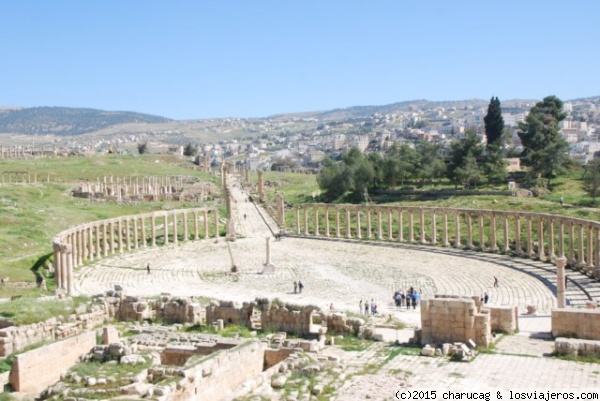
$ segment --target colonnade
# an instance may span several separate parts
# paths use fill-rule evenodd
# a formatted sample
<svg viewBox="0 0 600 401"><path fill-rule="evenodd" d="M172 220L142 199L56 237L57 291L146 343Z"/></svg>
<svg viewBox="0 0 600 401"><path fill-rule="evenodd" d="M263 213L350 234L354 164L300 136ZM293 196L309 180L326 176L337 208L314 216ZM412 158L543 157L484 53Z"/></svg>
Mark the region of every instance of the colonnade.
<svg viewBox="0 0 600 401"><path fill-rule="evenodd" d="M371 206L315 204L303 204L295 208L295 230L298 235L405 242L447 247L464 248L488 252L510 253L519 256L553 262L559 257L564 257L569 265L596 277L600 277L600 222L547 214L504 211L401 206Z"/></svg>
<svg viewBox="0 0 600 401"><path fill-rule="evenodd" d="M61 289L71 294L73 290L73 269L88 262L137 249L172 244L177 246L179 241L183 241L213 238L218 238L220 226L218 210L213 208L194 208L127 216L87 223L70 228L58 234L53 240L54 264L57 289Z"/></svg>

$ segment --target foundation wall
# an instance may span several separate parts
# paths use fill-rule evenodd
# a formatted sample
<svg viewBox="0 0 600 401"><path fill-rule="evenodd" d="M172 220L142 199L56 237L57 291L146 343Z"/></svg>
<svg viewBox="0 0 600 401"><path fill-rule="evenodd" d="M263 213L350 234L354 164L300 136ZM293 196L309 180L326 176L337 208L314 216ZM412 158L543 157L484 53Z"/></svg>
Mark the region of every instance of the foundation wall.
<svg viewBox="0 0 600 401"><path fill-rule="evenodd" d="M474 341L478 346L487 347L491 341L491 321L489 311L484 309L479 313L474 300L469 298L437 298L433 299L425 300L421 303L421 321L422 325L421 338L423 344L435 343L433 344L461 342L466 343L470 340Z"/></svg>
<svg viewBox="0 0 600 401"><path fill-rule="evenodd" d="M552 333L553 337L575 337L579 339L592 340L600 340L600 310L594 309L578 309L556 308L552 310Z"/></svg>
<svg viewBox="0 0 600 401"><path fill-rule="evenodd" d="M38 394L47 387L60 379L60 375L76 363L80 356L89 352L96 344L96 335L94 331L90 331L78 335L16 356L14 360L10 376L10 383L15 391L33 394Z"/></svg>
<svg viewBox="0 0 600 401"><path fill-rule="evenodd" d="M224 398L231 390L238 387L247 380L257 377L263 371L264 357L266 345L257 340L253 340L226 351L222 351L186 371L186 378L177 392L171 394L166 398L170 401L217 400Z"/></svg>

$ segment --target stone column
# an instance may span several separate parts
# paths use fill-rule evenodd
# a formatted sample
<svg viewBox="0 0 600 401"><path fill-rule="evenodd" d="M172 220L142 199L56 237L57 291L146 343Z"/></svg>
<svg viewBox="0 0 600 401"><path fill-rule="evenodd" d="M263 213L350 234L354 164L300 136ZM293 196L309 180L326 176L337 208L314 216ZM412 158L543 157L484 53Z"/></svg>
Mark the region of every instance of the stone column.
<svg viewBox="0 0 600 401"><path fill-rule="evenodd" d="M183 211L183 241L186 242L187 242L189 238L188 227L188 219L187 212L185 211Z"/></svg>
<svg viewBox="0 0 600 401"><path fill-rule="evenodd" d="M100 227L97 223L94 227L95 233L95 253L97 258L101 258L102 254L101 253L100 238L101 236L100 231Z"/></svg>
<svg viewBox="0 0 600 401"><path fill-rule="evenodd" d="M130 218L128 217L126 217L125 222L126 226L126 247L127 251L130 251L132 249L131 242L130 220Z"/></svg>
<svg viewBox="0 0 600 401"><path fill-rule="evenodd" d="M217 209L215 209L214 212L215 231L215 239L217 239L220 237L219 228L219 214Z"/></svg>
<svg viewBox="0 0 600 401"><path fill-rule="evenodd" d="M454 247L459 248L462 246L461 243L460 223L461 225L460 218L460 212L457 211L455 215L455 243Z"/></svg>
<svg viewBox="0 0 600 401"><path fill-rule="evenodd" d="M554 261L556 258L554 243L555 239L554 238L555 233L554 232L554 221L551 217L548 221L548 231L549 229L548 238L549 238L548 245L548 257L550 261Z"/></svg>
<svg viewBox="0 0 600 401"><path fill-rule="evenodd" d="M114 255L115 253L115 232L114 221L111 221L109 224L110 236L110 251L111 255Z"/></svg>
<svg viewBox="0 0 600 401"><path fill-rule="evenodd" d="M197 210L194 210L193 214L194 218L194 240L198 240L199 238L199 214Z"/></svg>
<svg viewBox="0 0 600 401"><path fill-rule="evenodd" d="M265 266L270 266L272 265L271 260L270 241L271 238L270 237L266 237L266 261Z"/></svg>
<svg viewBox="0 0 600 401"><path fill-rule="evenodd" d="M443 213L443 236L442 240L443 244L441 244L445 247L449 247L449 243L448 228L448 214L445 210Z"/></svg>
<svg viewBox="0 0 600 401"><path fill-rule="evenodd" d="M485 251L485 245L484 224L484 216L482 213L478 213L479 236L479 238L480 242L479 247L481 251Z"/></svg>
<svg viewBox="0 0 600 401"><path fill-rule="evenodd" d="M102 224L102 236L103 252L103 256L106 257L108 256L108 252L109 248L108 243L107 224L108 223L104 222Z"/></svg>
<svg viewBox="0 0 600 401"><path fill-rule="evenodd" d="M319 236L320 235L319 228L319 213L318 206L314 206L313 208L314 214L314 226L315 224L314 234L315 236Z"/></svg>
<svg viewBox="0 0 600 401"><path fill-rule="evenodd" d="M378 240L382 240L382 218L381 211L378 207L377 212L377 238Z"/></svg>
<svg viewBox="0 0 600 401"><path fill-rule="evenodd" d="M83 253L84 249L83 244L83 230L82 228L78 228L76 234L75 233L76 243L76 266L74 267L80 267L83 263Z"/></svg>
<svg viewBox="0 0 600 401"><path fill-rule="evenodd" d="M87 225L82 228L82 256L83 260L91 260L90 256L89 247L89 226Z"/></svg>
<svg viewBox="0 0 600 401"><path fill-rule="evenodd" d="M67 260L70 259L70 255L67 255L66 249L66 245L61 243L60 248L60 255L61 261L60 265L61 269L59 273L61 277L61 284L60 289L65 290L66 290L67 286L67 271L68 269L67 264Z"/></svg>
<svg viewBox="0 0 600 401"><path fill-rule="evenodd" d="M209 227L208 210L204 210L203 212L204 222L204 238L207 239L210 237L209 232Z"/></svg>
<svg viewBox="0 0 600 401"><path fill-rule="evenodd" d="M563 258L565 257L564 248L564 223L561 219L559 222L559 243L558 245L559 249L559 253L558 257Z"/></svg>
<svg viewBox="0 0 600 401"><path fill-rule="evenodd" d="M509 219L507 215L503 215L503 232L504 252L506 253L510 252L509 231Z"/></svg>
<svg viewBox="0 0 600 401"><path fill-rule="evenodd" d="M263 175L263 171L261 170L257 170L258 174L258 195L261 202L264 201L264 188Z"/></svg>
<svg viewBox="0 0 600 401"><path fill-rule="evenodd" d="M173 217L173 242L175 246L178 246L178 218L177 211L173 211L172 215Z"/></svg>
<svg viewBox="0 0 600 401"><path fill-rule="evenodd" d="M420 225L420 243L425 245L426 241L426 231L424 214L424 210L421 208L419 209Z"/></svg>
<svg viewBox="0 0 600 401"><path fill-rule="evenodd" d="M139 234L138 219L139 218L135 217L133 219L133 235L134 249L138 249L139 247Z"/></svg>
<svg viewBox="0 0 600 401"><path fill-rule="evenodd" d="M532 226L531 216L528 215L526 219L527 240L526 247L527 257L533 257L534 255L533 249Z"/></svg>
<svg viewBox="0 0 600 401"><path fill-rule="evenodd" d="M329 212L329 208L327 205L325 208L325 229L325 233L326 237L330 237L330 231Z"/></svg>
<svg viewBox="0 0 600 401"><path fill-rule="evenodd" d="M140 218L141 234L141 240L140 240L142 249L147 247L146 225L146 221L144 216L141 216Z"/></svg>
<svg viewBox="0 0 600 401"><path fill-rule="evenodd" d="M393 218L391 209L387 209L388 221L388 240L393 240Z"/></svg>
<svg viewBox="0 0 600 401"><path fill-rule="evenodd" d="M284 229L285 227L285 207L284 200L283 196L279 195L277 195L277 200L276 198L277 206L277 218L280 228Z"/></svg>
<svg viewBox="0 0 600 401"><path fill-rule="evenodd" d="M595 239L594 260L594 268L599 270L600 266L600 232L599 228L594 228L595 234Z"/></svg>
<svg viewBox="0 0 600 401"><path fill-rule="evenodd" d="M398 241L402 242L404 241L403 228L403 214L402 209L398 209L397 211L398 219Z"/></svg>
<svg viewBox="0 0 600 401"><path fill-rule="evenodd" d="M515 253L518 257L522 254L521 241L521 227L520 216L517 215L515 218Z"/></svg>
<svg viewBox="0 0 600 401"><path fill-rule="evenodd" d="M164 244L165 246L169 244L169 217L168 212L165 212L163 216L164 218L164 225L163 223L164 231Z"/></svg>
<svg viewBox="0 0 600 401"><path fill-rule="evenodd" d="M335 209L336 230L336 238L339 238L340 236L340 213L339 206L336 206Z"/></svg>
<svg viewBox="0 0 600 401"><path fill-rule="evenodd" d="M299 235L300 235L300 207L296 207L296 234Z"/></svg>
<svg viewBox="0 0 600 401"><path fill-rule="evenodd" d="M587 244L586 248L587 253L586 258L588 271L592 271L594 266L593 253L593 232L591 224L587 226L587 236L586 234Z"/></svg>
<svg viewBox="0 0 600 401"><path fill-rule="evenodd" d="M584 228L582 224L578 224L578 247L577 262L578 266L582 267L585 265L584 252L584 243L583 232Z"/></svg>
<svg viewBox="0 0 600 401"><path fill-rule="evenodd" d="M490 217L490 239L491 245L490 243L490 248L492 252L497 252L498 250L496 234L496 217L493 211Z"/></svg>
<svg viewBox="0 0 600 401"><path fill-rule="evenodd" d="M152 214L151 219L151 243L152 247L155 247L156 245L156 219L154 214Z"/></svg>
<svg viewBox="0 0 600 401"><path fill-rule="evenodd" d="M436 215L435 211L432 211L432 231L431 244L435 246L437 245L437 234L436 219Z"/></svg>
<svg viewBox="0 0 600 401"><path fill-rule="evenodd" d="M563 256L556 259L557 277L557 304L558 308L566 308L566 290L565 286L566 282L565 277L565 272L566 260Z"/></svg>
<svg viewBox="0 0 600 401"><path fill-rule="evenodd" d="M470 213L471 212L466 212L467 226L467 248L469 249L473 249L474 247L473 243L472 228L472 217Z"/></svg>
<svg viewBox="0 0 600 401"><path fill-rule="evenodd" d="M62 287L62 274L61 276L62 263L61 265L62 259L61 248L60 244L56 243L53 243L54 263L54 268L56 284L56 288L59 289Z"/></svg>
<svg viewBox="0 0 600 401"><path fill-rule="evenodd" d="M67 258L66 285L67 294L72 295L73 291L73 266L72 249L72 245L66 243L65 247L65 251L67 255Z"/></svg>
<svg viewBox="0 0 600 401"><path fill-rule="evenodd" d="M569 222L569 231L568 252L568 259L567 257L568 263L572 266L575 262L575 243L574 245L575 240L574 239L575 235L574 226L573 222Z"/></svg>
<svg viewBox="0 0 600 401"><path fill-rule="evenodd" d="M544 233L544 222L542 218L538 216L538 258L541 260L545 260L546 256L545 254Z"/></svg>
<svg viewBox="0 0 600 401"><path fill-rule="evenodd" d="M372 234L371 213L370 208L367 207L366 210L366 216L367 234L367 238L370 239L372 238Z"/></svg>
<svg viewBox="0 0 600 401"><path fill-rule="evenodd" d="M346 209L346 224L347 228L346 237L348 238L352 238L351 225L351 214L349 209Z"/></svg>
<svg viewBox="0 0 600 401"><path fill-rule="evenodd" d="M308 220L308 209L307 205L304 205L303 207L304 225L304 235L309 235Z"/></svg>
<svg viewBox="0 0 600 401"><path fill-rule="evenodd" d="M118 236L118 249L120 254L124 253L123 252L123 231L121 218L119 218L117 222Z"/></svg>
<svg viewBox="0 0 600 401"><path fill-rule="evenodd" d="M409 241L407 242L412 243L414 243L414 231L413 222L414 224L413 217L413 211L411 210L408 211L409 215Z"/></svg>
<svg viewBox="0 0 600 401"><path fill-rule="evenodd" d="M357 223L356 234L358 239L362 239L361 224L361 212L360 207L357 211L356 219Z"/></svg>

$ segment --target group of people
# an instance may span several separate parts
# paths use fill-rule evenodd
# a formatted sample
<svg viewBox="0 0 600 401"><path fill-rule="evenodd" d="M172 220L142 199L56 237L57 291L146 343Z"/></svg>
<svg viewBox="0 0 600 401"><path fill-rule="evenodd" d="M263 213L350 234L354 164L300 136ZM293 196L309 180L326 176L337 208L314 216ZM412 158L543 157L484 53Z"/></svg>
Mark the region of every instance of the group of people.
<svg viewBox="0 0 600 401"><path fill-rule="evenodd" d="M378 313L377 306L377 305L373 299L369 301L368 299L363 302L362 298L359 303L359 312L362 316L364 310L364 315L370 315L368 314L374 315Z"/></svg>
<svg viewBox="0 0 600 401"><path fill-rule="evenodd" d="M299 280L298 281L294 281L293 286L294 290L294 294L298 293L302 293L302 291L304 287L303 283Z"/></svg>
<svg viewBox="0 0 600 401"><path fill-rule="evenodd" d="M415 309L419 303L421 296L419 292L412 287L411 287L405 292L401 291L403 290L398 290L394 292L393 299L397 308L401 308L405 305L407 310L412 306L413 309Z"/></svg>

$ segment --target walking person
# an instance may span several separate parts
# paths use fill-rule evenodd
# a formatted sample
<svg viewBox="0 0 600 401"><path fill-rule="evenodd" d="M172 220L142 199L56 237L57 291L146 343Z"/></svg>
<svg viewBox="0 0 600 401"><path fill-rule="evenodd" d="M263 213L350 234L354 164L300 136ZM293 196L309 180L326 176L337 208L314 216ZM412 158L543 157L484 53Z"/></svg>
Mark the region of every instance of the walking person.
<svg viewBox="0 0 600 401"><path fill-rule="evenodd" d="M146 268L147 272L147 274L150 274L150 264L148 263Z"/></svg>
<svg viewBox="0 0 600 401"><path fill-rule="evenodd" d="M494 277L494 287L497 288L499 287L499 280L495 275Z"/></svg>
<svg viewBox="0 0 600 401"><path fill-rule="evenodd" d="M296 294L297 293L298 285L297 281L294 281L293 286L294 290L294 294Z"/></svg>
<svg viewBox="0 0 600 401"><path fill-rule="evenodd" d="M363 311L363 303L362 298L359 303L359 315L362 315Z"/></svg>
<svg viewBox="0 0 600 401"><path fill-rule="evenodd" d="M298 283L298 287L299 293L302 293L302 291L304 287L303 283L299 280Z"/></svg>
<svg viewBox="0 0 600 401"><path fill-rule="evenodd" d="M363 314L368 315L369 315L369 301L367 300L365 300L364 307L364 311L365 313Z"/></svg>

